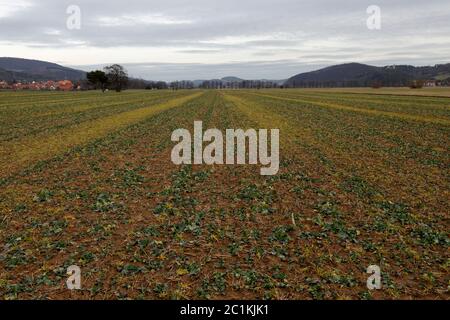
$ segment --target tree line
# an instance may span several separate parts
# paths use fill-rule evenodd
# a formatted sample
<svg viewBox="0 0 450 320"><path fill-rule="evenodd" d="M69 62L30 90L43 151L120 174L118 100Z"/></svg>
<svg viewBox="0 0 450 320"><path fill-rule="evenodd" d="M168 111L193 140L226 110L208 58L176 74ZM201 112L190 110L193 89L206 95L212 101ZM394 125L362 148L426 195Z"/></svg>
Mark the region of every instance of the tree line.
<svg viewBox="0 0 450 320"><path fill-rule="evenodd" d="M168 90L166 89L177 90L182 90L199 88L206 89L251 89L278 88L282 87L279 83L271 81L261 80L244 80L236 81L214 80L208 80L199 82L187 81L189 80L168 82L160 81L149 81L141 79L137 79L129 78L127 70L121 65L116 64L106 67L102 70L95 70L87 73L87 81L81 85L83 89L100 90L104 92L108 90L112 90L120 92L126 89Z"/></svg>
<svg viewBox="0 0 450 320"><path fill-rule="evenodd" d="M116 92L120 92L126 89L137 89L158 90L173 89L171 90L186 89L193 89L194 85L192 81L179 81L168 83L161 81L148 81L141 79L137 79L129 78L128 73L124 67L117 64L105 67L103 70L95 70L87 73L87 82L83 85L84 89L102 90L104 92L108 90L115 90Z"/></svg>

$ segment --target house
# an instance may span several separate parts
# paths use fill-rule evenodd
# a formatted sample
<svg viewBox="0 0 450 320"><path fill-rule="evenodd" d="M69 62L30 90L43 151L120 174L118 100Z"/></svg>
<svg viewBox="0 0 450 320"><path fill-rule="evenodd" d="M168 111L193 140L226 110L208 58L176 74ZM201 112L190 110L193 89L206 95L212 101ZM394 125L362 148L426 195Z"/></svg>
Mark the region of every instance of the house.
<svg viewBox="0 0 450 320"><path fill-rule="evenodd" d="M23 83L17 82L19 83L15 83L12 85L12 89L15 90L21 90L25 89L25 85L21 84Z"/></svg>
<svg viewBox="0 0 450 320"><path fill-rule="evenodd" d="M33 81L33 82L28 85L28 89L31 90L41 90L42 88L42 83L36 82Z"/></svg>
<svg viewBox="0 0 450 320"><path fill-rule="evenodd" d="M73 84L70 80L62 80L64 81L59 81L57 85L57 88L62 91L69 91L73 90L74 85Z"/></svg>
<svg viewBox="0 0 450 320"><path fill-rule="evenodd" d="M48 81L44 83L44 86L46 90L50 90L53 91L57 89L57 83L56 83L53 81Z"/></svg>
<svg viewBox="0 0 450 320"><path fill-rule="evenodd" d="M0 89L8 89L9 87L8 83L4 81L0 81Z"/></svg>
<svg viewBox="0 0 450 320"><path fill-rule="evenodd" d="M436 87L437 85L437 81L435 80L427 80L425 81L424 82L424 87Z"/></svg>

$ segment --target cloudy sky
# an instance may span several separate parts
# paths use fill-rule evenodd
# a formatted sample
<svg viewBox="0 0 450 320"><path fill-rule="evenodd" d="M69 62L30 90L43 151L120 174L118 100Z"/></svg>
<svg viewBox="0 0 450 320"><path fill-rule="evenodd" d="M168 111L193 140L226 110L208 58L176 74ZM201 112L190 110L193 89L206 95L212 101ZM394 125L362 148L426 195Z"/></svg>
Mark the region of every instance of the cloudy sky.
<svg viewBox="0 0 450 320"><path fill-rule="evenodd" d="M334 64L348 62L359 62L377 65L400 64L427 65L450 62L450 0L316 0L312 1L294 0L181 0L158 1L150 0L103 1L83 0L0 0L0 56L18 57L50 61L87 70L110 63L120 63L125 65L132 76L161 80L218 78L231 75L246 78L284 79L298 73ZM367 9L371 4L381 7L381 30L370 30L367 26ZM68 29L67 20L72 16L66 12L71 5L77 5L81 11L81 29Z"/></svg>

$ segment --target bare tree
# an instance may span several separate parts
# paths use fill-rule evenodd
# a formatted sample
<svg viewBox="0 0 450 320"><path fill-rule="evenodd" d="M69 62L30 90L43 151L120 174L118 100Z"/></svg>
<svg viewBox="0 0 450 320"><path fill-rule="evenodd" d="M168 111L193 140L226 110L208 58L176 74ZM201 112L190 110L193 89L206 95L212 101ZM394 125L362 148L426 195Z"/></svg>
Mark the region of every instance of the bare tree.
<svg viewBox="0 0 450 320"><path fill-rule="evenodd" d="M120 92L126 88L128 81L128 74L124 67L120 65L116 64L112 65L104 68L106 75L111 86L116 92Z"/></svg>

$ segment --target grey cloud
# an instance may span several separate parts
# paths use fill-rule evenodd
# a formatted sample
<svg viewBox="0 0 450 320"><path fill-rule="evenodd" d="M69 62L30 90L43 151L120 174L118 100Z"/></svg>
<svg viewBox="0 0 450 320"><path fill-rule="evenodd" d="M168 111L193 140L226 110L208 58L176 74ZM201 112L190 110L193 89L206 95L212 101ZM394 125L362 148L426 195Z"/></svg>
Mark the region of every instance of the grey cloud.
<svg viewBox="0 0 450 320"><path fill-rule="evenodd" d="M330 64L349 61L395 64L403 63L420 64L430 64L441 62L450 46L450 2L446 0L378 0L374 2L382 8L382 31L371 31L366 28L366 8L375 1L369 0L350 0L344 1L320 0L310 1L288 0L229 0L225 1L193 0L150 1L138 0L117 1L67 0L25 0L32 4L16 10L0 20L0 43L12 46L22 44L33 50L48 49L74 48L82 44L87 48L104 48L112 50L116 48L163 48L195 61L202 53L216 57L222 55L225 63L193 64L183 67L175 61L170 66L167 78L175 77L177 71L182 76L186 70L206 75L214 68L228 76L234 71L244 77L260 75L261 58L276 60L270 65L264 66L265 77L287 77L313 65ZM73 4L79 5L82 11L82 30L66 30L66 8ZM105 26L100 18L119 19L128 16L126 24ZM233 53L241 53L246 56L235 64L230 62L228 56ZM145 15L162 17L150 22L144 20ZM135 72L144 77L153 77L151 73L146 74L134 67ZM128 58L124 57L119 63L128 63ZM230 38L241 38L235 44ZM295 62L286 62L285 55ZM253 56L256 61L248 61Z"/></svg>
<svg viewBox="0 0 450 320"><path fill-rule="evenodd" d="M195 50L178 50L177 52L183 53L194 54L204 54L206 53L211 54L223 52L221 50L217 49L205 49L199 50L201 49L197 49Z"/></svg>

